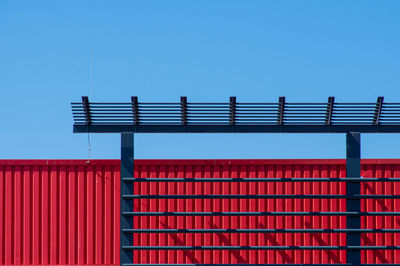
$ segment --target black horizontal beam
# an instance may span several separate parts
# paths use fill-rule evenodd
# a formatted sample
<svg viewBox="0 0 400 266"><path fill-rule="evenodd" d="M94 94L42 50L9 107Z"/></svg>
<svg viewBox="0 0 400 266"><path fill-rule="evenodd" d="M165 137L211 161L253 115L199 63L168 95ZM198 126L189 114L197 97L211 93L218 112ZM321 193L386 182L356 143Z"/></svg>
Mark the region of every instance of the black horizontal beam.
<svg viewBox="0 0 400 266"><path fill-rule="evenodd" d="M390 125L306 125L241 125L237 124L233 125L175 125L155 124L151 125L105 124L99 124L95 125L91 124L75 124L73 127L73 133L119 133L123 132L140 133L346 133L350 132L369 133L400 133L400 124Z"/></svg>
<svg viewBox="0 0 400 266"><path fill-rule="evenodd" d="M123 181L136 182L400 182L400 178L123 178Z"/></svg>
<svg viewBox="0 0 400 266"><path fill-rule="evenodd" d="M120 264L123 266L175 266L348 266L352 265L347 263L341 264L334 263L330 264L289 264L291 263L285 264L234 264L200 264L202 263L196 264L169 264L171 263L165 264L144 264L128 263L126 264ZM373 266L382 266L382 264L366 264L364 265ZM386 266L396 266L400 265L400 264L383 264ZM365 264L360 264L363 265Z"/></svg>
<svg viewBox="0 0 400 266"><path fill-rule="evenodd" d="M123 229L123 232L128 233L346 233L350 232L365 233L400 233L400 229Z"/></svg>
<svg viewBox="0 0 400 266"><path fill-rule="evenodd" d="M123 212L123 216L400 216L400 212Z"/></svg>
<svg viewBox="0 0 400 266"><path fill-rule="evenodd" d="M140 264L131 263L127 264L122 264L120 265L127 266L162 266L160 265L167 266L349 266L353 264L346 263L340 264L336 263L328 264L292 264L294 263L276 264L200 264L168 264ZM358 264L361 266L400 266L400 264L389 263L386 263L382 264Z"/></svg>
<svg viewBox="0 0 400 266"><path fill-rule="evenodd" d="M163 264L144 264L128 263L126 264L120 264L123 266L175 266L348 266L352 265L347 263L341 264L334 263L330 264L279 264L230 264L201 264L203 263L195 264L169 264L171 263ZM382 264L366 264L364 265L371 266L382 266ZM400 265L400 264L383 264L386 266L396 266ZM365 264L360 264L363 265Z"/></svg>
<svg viewBox="0 0 400 266"><path fill-rule="evenodd" d="M129 250L400 250L400 246L123 246L122 249Z"/></svg>
<svg viewBox="0 0 400 266"><path fill-rule="evenodd" d="M351 196L345 195L331 195L327 194L313 195L300 195L302 194L294 195L283 194L281 195L274 195L272 194L268 195L264 195L258 194L256 195L123 195L122 197L125 199L355 199L400 199L400 195L359 195L359 194Z"/></svg>

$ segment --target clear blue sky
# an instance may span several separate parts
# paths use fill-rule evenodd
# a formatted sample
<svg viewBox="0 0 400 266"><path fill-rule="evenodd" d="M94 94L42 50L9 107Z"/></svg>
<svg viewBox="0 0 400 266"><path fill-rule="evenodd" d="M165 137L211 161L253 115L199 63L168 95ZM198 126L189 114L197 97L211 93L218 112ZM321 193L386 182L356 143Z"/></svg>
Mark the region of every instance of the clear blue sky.
<svg viewBox="0 0 400 266"><path fill-rule="evenodd" d="M289 102L304 101L325 102L328 96L336 96L337 101L364 101L375 102L377 96L385 96L386 102L400 102L400 1L77 1L13 1L1 0L0 5L0 79L1 103L0 158L26 159L87 158L88 145L87 134L72 134L72 117L69 102L80 101L80 96L89 94L89 67L90 49L94 49L94 100L99 101L128 101L133 94L143 101L178 101L180 96L188 96L189 101L228 101L229 96L237 96L239 101L277 101L279 96L286 96ZM167 135L136 135L136 158L343 158L345 154L345 135ZM400 135L362 135L362 158L400 158ZM92 158L119 158L119 139L118 135L92 135Z"/></svg>

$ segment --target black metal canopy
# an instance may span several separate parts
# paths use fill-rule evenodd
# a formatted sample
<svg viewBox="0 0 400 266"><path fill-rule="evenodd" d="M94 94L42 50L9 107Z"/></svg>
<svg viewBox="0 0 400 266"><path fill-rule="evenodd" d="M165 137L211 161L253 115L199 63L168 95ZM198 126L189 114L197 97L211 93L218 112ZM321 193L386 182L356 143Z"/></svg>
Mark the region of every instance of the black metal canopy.
<svg viewBox="0 0 400 266"><path fill-rule="evenodd" d="M346 133L350 132L369 133L400 133L400 103L383 103L383 97L378 97L376 103L336 103L334 97L330 97L326 103L287 103L284 97L280 97L277 103L241 103L236 101L236 97L230 97L230 102L220 103L194 103L188 102L186 97L182 97L180 102L167 102L163 103L153 102L139 102L137 97L132 97L130 102L123 103L107 102L89 102L88 97L83 96L81 102L71 103L74 121L74 133L119 133L123 132L140 133Z"/></svg>
<svg viewBox="0 0 400 266"><path fill-rule="evenodd" d="M82 97L82 102L72 104L75 133L121 133L121 184L120 197L121 203L120 230L120 265L145 265L143 264L133 264L133 250L163 250L167 249L184 250L216 250L225 249L229 250L244 249L304 250L308 249L319 250L346 250L346 265L361 265L361 250L400 249L400 246L362 246L361 233L366 231L361 226L361 216L399 216L400 212L369 212L361 211L361 199L368 198L374 199L399 198L399 195L362 195L360 183L365 182L397 182L399 178L361 178L361 133L400 133L400 103L383 103L383 97L378 97L376 103L336 103L334 97L330 97L326 103L287 103L284 97L280 97L278 103L238 103L235 97L231 97L229 102L221 103L189 103L186 97L181 97L181 102L169 103L140 103L137 97L132 97L130 102L124 103L105 102L101 103L90 103L87 97ZM346 178L255 178L259 182L346 182L346 195L340 195L217 195L135 195L133 189L134 183L141 182L255 182L252 178L191 178L150 178L134 178L134 133L346 133ZM346 228L342 232L346 233L346 246L188 246L134 246L132 234L139 234L145 231L133 227L133 216L184 216L274 216L278 215L323 216L346 216ZM346 211L336 212L140 212L134 211L132 199L181 198L258 198L262 199L273 198L340 198L346 200ZM314 229L268 229L275 233L304 232L312 233ZM174 228L164 232L191 232L184 229ZM380 233L390 229L367 229L374 233ZM204 228L197 232L212 232ZM287 264L267 264L271 265L289 265ZM226 229L220 227L219 232ZM159 264L146 264L154 266ZM232 264L237 266L242 264Z"/></svg>

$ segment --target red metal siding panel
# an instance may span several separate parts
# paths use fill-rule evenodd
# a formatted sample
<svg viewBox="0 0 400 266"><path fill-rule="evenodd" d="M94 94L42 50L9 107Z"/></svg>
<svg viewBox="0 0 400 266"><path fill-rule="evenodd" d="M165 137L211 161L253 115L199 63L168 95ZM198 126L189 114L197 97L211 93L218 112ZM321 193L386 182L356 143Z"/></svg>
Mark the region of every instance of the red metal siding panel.
<svg viewBox="0 0 400 266"><path fill-rule="evenodd" d="M362 175L365 177L379 177L383 178L394 177L400 177L400 164L381 164L377 165L371 164L363 165L363 170ZM396 250L378 250L374 251L362 251L362 263L400 263L400 252ZM400 183L394 182L387 182L383 183L377 182L367 182L361 186L361 190L362 194L400 195ZM361 199L361 211L398 211L400 210L399 206L400 200L398 199ZM400 229L400 221L399 217L393 216L377 216L375 217L363 217L361 220L361 226L364 228ZM361 234L361 240L363 245L386 245L391 246L399 244L400 233L381 233L373 234L371 233Z"/></svg>
<svg viewBox="0 0 400 266"><path fill-rule="evenodd" d="M333 199L293 199L287 200L259 199L134 199L135 211L148 212L160 211L177 212L227 212L298 211L345 211L345 200ZM221 251L199 251L134 251L135 263L338 263L345 262L345 251L265 251L261 250ZM345 234L294 234L280 233L276 234L236 233L158 233L143 233L134 235L134 245L150 246L177 245L185 246L274 245L345 245ZM345 177L344 165L242 165L220 165L215 163L203 166L195 165L181 165L169 166L166 174L164 168L138 164L136 166L137 176L142 178L167 176L171 178L214 177L239 177L244 178L255 177ZM135 217L134 227L138 229L177 228L181 229L200 228L270 228L345 228L345 217L293 217L289 216L267 217L239 217L235 216L229 217L214 216L210 217L193 216L181 217ZM162 182L136 183L135 193L145 195L169 194L173 195L210 194L236 194L249 195L270 193L271 194L301 194L305 193L316 194L345 194L345 185L337 183L263 183L257 184L256 182L242 183L205 182L200 183L190 182L170 183Z"/></svg>
<svg viewBox="0 0 400 266"><path fill-rule="evenodd" d="M56 265L93 264L105 264L114 265L119 263L119 163L115 161L104 161L87 164L83 161L0 161L0 265L21 264L52 264Z"/></svg>
<svg viewBox="0 0 400 266"><path fill-rule="evenodd" d="M88 163L82 160L1 160L0 165L0 264L119 264L119 218L120 212L119 177L119 160L94 160ZM135 177L183 178L238 177L244 178L293 177L345 177L345 160L137 160L135 167ZM346 211L346 202L342 199L148 199L134 199L134 211L145 212L193 212L330 211ZM253 246L284 245L312 246L325 245L346 245L346 234L308 233L272 233L268 234L254 233L135 233L133 245L148 246L202 246L249 245ZM238 251L198 250L193 251L161 250L133 251L134 263L342 263L346 261L345 251L300 251L242 250ZM241 194L245 195L264 194L345 194L345 184L320 182L286 183L189 182L185 183L161 182L135 183L134 192L139 195L180 195ZM188 228L269 228L346 228L345 216L305 217L279 216L275 217L201 216L177 217L171 216L149 217L134 217L134 227L138 229ZM363 177L400 177L400 160L363 160L362 173ZM362 263L400 263L400 251L379 250L375 251L362 251ZM400 211L399 199L362 199L362 211ZM363 194L400 194L400 182L369 182L361 186ZM400 234L392 233L362 234L362 245L400 245ZM400 228L399 217L362 217L362 228Z"/></svg>

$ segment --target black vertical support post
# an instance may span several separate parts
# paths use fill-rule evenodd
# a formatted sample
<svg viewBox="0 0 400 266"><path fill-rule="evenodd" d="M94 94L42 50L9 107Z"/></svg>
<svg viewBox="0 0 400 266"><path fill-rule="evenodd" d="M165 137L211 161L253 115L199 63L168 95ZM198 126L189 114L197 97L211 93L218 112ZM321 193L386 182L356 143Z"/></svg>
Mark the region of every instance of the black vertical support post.
<svg viewBox="0 0 400 266"><path fill-rule="evenodd" d="M134 152L133 148L134 144L134 137L133 133L121 133L121 181L120 185L121 187L120 192L121 196L120 200L121 206L120 213L121 211L120 220L120 263L121 265L133 262L133 254L132 250L125 250L121 247L126 246L133 246L133 238L132 234L126 233L123 232L123 229L133 229L133 218L122 214L124 212L133 212L133 203L131 199L124 199L123 195L133 195L133 182L125 181L124 182L124 178L133 178L134 168L134 162L133 158Z"/></svg>
<svg viewBox="0 0 400 266"><path fill-rule="evenodd" d="M361 160L360 133L356 132L350 132L346 134L346 177L351 178L360 178L361 166ZM360 212L360 199L353 198L355 194L360 194L360 182L346 182L346 192L347 196L346 205L346 212ZM360 250L347 250L347 262L351 265L361 265L361 254ZM361 240L360 233L354 232L348 232L347 235L347 246L361 246ZM361 225L360 220L360 215L356 216L347 216L346 221L347 229L360 229Z"/></svg>

